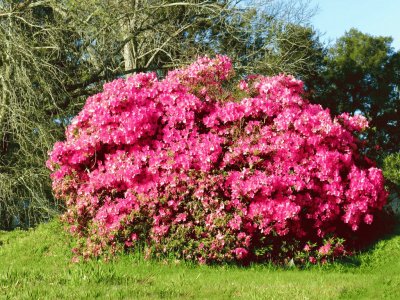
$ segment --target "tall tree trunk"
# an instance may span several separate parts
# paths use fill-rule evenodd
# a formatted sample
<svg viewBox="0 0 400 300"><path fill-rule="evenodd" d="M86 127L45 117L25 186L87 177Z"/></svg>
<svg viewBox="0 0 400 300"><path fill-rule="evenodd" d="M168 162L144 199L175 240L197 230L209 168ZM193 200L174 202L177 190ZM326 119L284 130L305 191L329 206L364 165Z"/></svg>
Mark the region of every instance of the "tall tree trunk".
<svg viewBox="0 0 400 300"><path fill-rule="evenodd" d="M140 6L140 0L133 0L131 1L127 1L126 6L126 10L133 10L133 14L126 18L121 21L122 22L121 26L123 33L123 39L129 39L124 46L123 51L124 65L125 71L133 70L138 67L137 64L137 49L135 41L135 37L130 39L129 38L133 31L134 32L137 20L137 12Z"/></svg>

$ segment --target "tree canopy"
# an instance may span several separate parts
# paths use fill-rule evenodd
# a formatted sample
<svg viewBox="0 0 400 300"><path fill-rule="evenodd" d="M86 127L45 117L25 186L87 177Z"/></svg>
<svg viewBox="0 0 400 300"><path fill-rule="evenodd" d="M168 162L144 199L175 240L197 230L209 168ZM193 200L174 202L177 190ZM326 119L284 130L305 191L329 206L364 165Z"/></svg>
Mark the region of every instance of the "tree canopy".
<svg viewBox="0 0 400 300"><path fill-rule="evenodd" d="M360 113L368 118L373 131L368 133L371 141L370 154L374 156L378 155L381 148L387 152L395 152L400 150L400 98L399 94L400 80L400 52L396 52L391 44L393 40L389 37L373 36L361 32L355 29L351 29L330 48L326 56L324 70L322 74L323 81L315 92L314 100L330 108L333 113L338 114L343 112Z"/></svg>

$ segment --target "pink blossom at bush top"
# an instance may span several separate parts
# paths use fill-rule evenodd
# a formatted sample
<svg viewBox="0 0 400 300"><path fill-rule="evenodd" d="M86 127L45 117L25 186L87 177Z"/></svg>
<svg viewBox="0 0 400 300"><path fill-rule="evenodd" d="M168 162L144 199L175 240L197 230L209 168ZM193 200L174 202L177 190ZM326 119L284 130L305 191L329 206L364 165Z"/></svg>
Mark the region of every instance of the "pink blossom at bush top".
<svg viewBox="0 0 400 300"><path fill-rule="evenodd" d="M361 154L362 145L356 135L369 125L364 117L345 114L333 118L327 110L302 98L303 83L290 76L251 76L234 84L231 59L218 55L215 59L201 58L186 68L170 72L160 81L154 73L141 73L105 84L103 92L88 98L85 106L66 131L66 140L55 144L47 164L52 173L53 187L56 197L65 200L67 210L63 218L70 224L70 231L80 239L76 251L86 258L137 247L144 247L150 256L173 255L178 258L195 260L201 263L265 259L276 260L293 257L297 251L310 251L309 242L315 243L315 254L329 252L323 242L328 237L346 238L350 235L356 235L360 227L373 223L373 216L385 206L387 196L381 171Z"/></svg>

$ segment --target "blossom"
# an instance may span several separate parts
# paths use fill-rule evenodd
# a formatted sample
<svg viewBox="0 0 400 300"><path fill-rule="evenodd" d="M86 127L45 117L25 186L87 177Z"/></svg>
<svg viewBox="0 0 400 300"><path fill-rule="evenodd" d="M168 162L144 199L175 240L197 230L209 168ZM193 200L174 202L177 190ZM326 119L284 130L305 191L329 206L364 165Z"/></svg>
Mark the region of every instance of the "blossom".
<svg viewBox="0 0 400 300"><path fill-rule="evenodd" d="M248 255L248 251L246 249L242 248L236 248L235 247L234 252L236 256L239 260L243 259Z"/></svg>
<svg viewBox="0 0 400 300"><path fill-rule="evenodd" d="M247 90L248 88L248 84L245 80L241 80L239 83L239 89L242 90Z"/></svg>
<svg viewBox="0 0 400 300"><path fill-rule="evenodd" d="M332 244L328 243L324 245L319 248L318 252L323 255L327 255L330 251L331 249L331 245Z"/></svg>
<svg viewBox="0 0 400 300"><path fill-rule="evenodd" d="M371 224L373 221L373 216L371 214L367 214L366 216L365 214L364 221L366 224Z"/></svg>

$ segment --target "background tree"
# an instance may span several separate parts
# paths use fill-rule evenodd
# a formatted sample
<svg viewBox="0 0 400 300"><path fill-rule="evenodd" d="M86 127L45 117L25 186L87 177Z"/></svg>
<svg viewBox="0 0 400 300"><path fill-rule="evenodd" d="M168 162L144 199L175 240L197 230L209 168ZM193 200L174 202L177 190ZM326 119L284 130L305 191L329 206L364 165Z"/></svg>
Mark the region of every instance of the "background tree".
<svg viewBox="0 0 400 300"><path fill-rule="evenodd" d="M326 57L325 71L321 74L324 80L314 92L314 100L330 108L333 113L338 114L342 112L361 113L367 117L373 130L367 134L371 143L368 154L379 158L382 151L389 152L400 151L400 129L399 125L400 117L400 99L399 95L400 79L400 52L395 52L391 45L392 37L375 37L361 32L355 29L351 29L330 48Z"/></svg>
<svg viewBox="0 0 400 300"><path fill-rule="evenodd" d="M48 175L43 166L48 150L56 138L60 138L61 128L55 121L59 104L64 96L63 83L65 76L64 72L60 70L61 62L65 59L63 47L66 35L56 18L54 10L35 1L0 1L0 83L0 227L8 227L19 224L31 224L40 219L47 218L54 212L56 205L52 197L47 179Z"/></svg>
<svg viewBox="0 0 400 300"><path fill-rule="evenodd" d="M321 48L317 36L307 23L314 11L309 7L309 1L288 0L284 1L267 0L261 1L214 0L206 1L193 0L184 2L166 1L121 0L117 1L89 0L89 2L69 1L68 11L73 19L73 23L77 31L82 32L81 50L86 53L87 61L94 70L82 84L68 86L69 90L85 88L90 84L137 71L156 70L161 74L165 74L165 70L190 63L198 56L204 55L227 54L237 63L236 68L239 72L246 73L261 72L265 74L275 74L281 72L296 74L305 74L314 69L316 56L321 54L314 49Z"/></svg>

